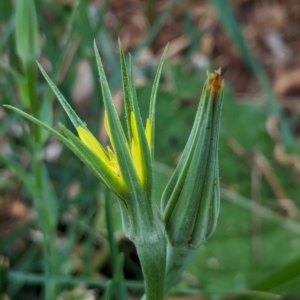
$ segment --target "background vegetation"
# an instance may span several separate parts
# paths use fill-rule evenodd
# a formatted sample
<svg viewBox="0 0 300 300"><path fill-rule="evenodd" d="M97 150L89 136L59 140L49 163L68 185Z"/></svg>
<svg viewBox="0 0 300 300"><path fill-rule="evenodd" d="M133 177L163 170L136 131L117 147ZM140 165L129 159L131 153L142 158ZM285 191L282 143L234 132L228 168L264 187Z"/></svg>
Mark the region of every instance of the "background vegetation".
<svg viewBox="0 0 300 300"><path fill-rule="evenodd" d="M97 43L108 74L115 101L121 112L122 100L120 93L121 80L117 49L118 36L134 60L138 95L142 112L147 111L152 82L158 59L165 44L170 43L168 58L164 67L157 103L156 144L156 191L158 201L188 137L207 70L221 67L226 86L219 148L220 176L222 188L221 211L216 232L200 250L172 294L187 299L300 299L300 226L299 211L300 155L299 133L300 37L297 28L300 18L300 5L295 1L221 1L140 1L134 0L90 1L36 0L39 54L37 58L64 95L101 141L107 141L102 125L103 117L101 94L93 51L93 39ZM41 74L25 65L16 43L16 13L17 1L0 1L0 261L0 298L21 299L105 299L108 279L112 279L109 287L111 296L124 297L118 292L123 284L128 290L128 298L136 299L143 291L141 273L134 247L122 234L118 204L73 154L45 132L41 131L39 140L32 136L29 123L1 105L9 104L39 116L41 120L55 127L61 122L71 129L71 124L54 97ZM32 107L32 97L36 97L36 108Z"/></svg>

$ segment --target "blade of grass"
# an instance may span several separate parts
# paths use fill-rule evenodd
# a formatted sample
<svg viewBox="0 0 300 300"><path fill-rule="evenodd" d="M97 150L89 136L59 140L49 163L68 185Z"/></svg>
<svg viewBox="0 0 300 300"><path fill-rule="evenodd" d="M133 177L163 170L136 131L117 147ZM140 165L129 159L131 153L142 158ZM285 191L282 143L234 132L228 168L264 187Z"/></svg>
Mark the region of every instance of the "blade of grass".
<svg viewBox="0 0 300 300"><path fill-rule="evenodd" d="M269 291L276 288L276 291L282 285L298 277L298 282L296 286L299 286L300 278L300 257L297 257L297 258L291 261L285 265L281 268L274 272L264 279L251 287L252 290L265 291Z"/></svg>
<svg viewBox="0 0 300 300"><path fill-rule="evenodd" d="M260 216L269 221L273 222L289 231L290 231L296 234L296 235L300 235L300 225L299 223L288 218L282 217L282 216L259 204L255 203L249 199L224 189L221 189L221 194L223 198L232 203L250 211L254 209Z"/></svg>
<svg viewBox="0 0 300 300"><path fill-rule="evenodd" d="M105 293L101 299L106 300L112 299L111 298L112 290L112 286L111 281L108 281Z"/></svg>
<svg viewBox="0 0 300 300"><path fill-rule="evenodd" d="M110 257L112 265L114 282L116 295L118 300L127 300L127 293L124 281L122 266L119 268L120 262L120 257L118 248L115 239L114 234L113 219L113 215L111 210L111 206L110 191L107 189L105 189L105 206L106 224L108 236L108 240L110 247L111 253L111 257Z"/></svg>
<svg viewBox="0 0 300 300"><path fill-rule="evenodd" d="M57 219L56 198L52 190L50 182L41 155L41 128L35 123L30 123L30 129L32 144L31 154L32 158L32 171L34 178L34 182L36 190L33 196L33 202L43 234L44 268L46 276L55 275L58 271L57 256L55 243ZM35 118L39 118L40 104L37 92L37 67L35 61L39 56L41 47L39 37L37 15L35 1L19 0L16 6L16 25L15 29L16 37L16 46L17 52L23 64L26 78L26 96L29 100L30 107L30 112ZM56 298L57 286L49 281L45 281L44 290L46 300L51 300Z"/></svg>
<svg viewBox="0 0 300 300"><path fill-rule="evenodd" d="M41 65L38 63L39 68L54 93L62 106L73 124L75 128L81 126L85 127L84 122L82 122L65 98L54 83L50 78Z"/></svg>
<svg viewBox="0 0 300 300"><path fill-rule="evenodd" d="M20 281L29 285L43 284L47 280L61 284L72 285L76 285L83 284L96 286L100 287L105 288L110 280L106 279L93 279L84 277L66 276L50 276L46 277L45 275L40 274L36 274L24 272L14 271L8 271L8 277L10 281ZM128 288L136 290L143 290L144 286L143 282L136 281L130 280L126 280L124 285Z"/></svg>
<svg viewBox="0 0 300 300"><path fill-rule="evenodd" d="M93 252L93 248L95 244L95 234L88 234L88 232L84 234L84 242L79 252L78 253L79 257L80 255L86 263L83 267L81 272L82 276L86 276L87 277L93 274L89 273L93 265L94 266L96 271L98 266L96 264L96 256L97 255L93 256L93 260L89 259L92 252ZM87 211L81 215L81 219L80 221L87 224L87 226L92 223L95 216L95 212L94 210L90 210L88 211ZM94 229L90 227L90 231ZM102 246L101 248L101 253L102 251Z"/></svg>
<svg viewBox="0 0 300 300"><path fill-rule="evenodd" d="M51 75L50 77L54 79L55 82L58 82L62 80L61 72L64 67L64 63L69 52L70 47L72 40L72 35L74 31L74 24L76 15L78 8L78 2L73 7L70 15L66 16L66 21L67 27L66 31L62 37L63 43L62 47L58 53L57 48L57 42L53 40L52 34L49 28L49 23L45 22L44 18L41 18L42 31L43 31L46 37L47 42L47 46L45 49L53 65ZM52 110L53 96L51 89L47 89L43 98L40 108L40 115L45 123L51 127L53 123L53 114ZM42 144L45 143L49 136L49 132L43 130L42 135Z"/></svg>

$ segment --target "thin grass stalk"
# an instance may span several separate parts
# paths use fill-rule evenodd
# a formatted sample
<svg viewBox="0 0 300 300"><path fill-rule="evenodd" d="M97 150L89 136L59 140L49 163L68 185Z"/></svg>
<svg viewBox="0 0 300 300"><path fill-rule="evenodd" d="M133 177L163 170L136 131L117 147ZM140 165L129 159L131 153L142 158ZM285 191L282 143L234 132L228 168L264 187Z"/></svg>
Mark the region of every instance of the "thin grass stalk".
<svg viewBox="0 0 300 300"><path fill-rule="evenodd" d="M68 285L75 286L83 283L87 285L91 285L102 288L106 288L110 280L106 279L94 279L86 277L80 276L82 277L76 277L61 275L50 276L50 280L57 283L61 285ZM20 282L25 283L28 285L33 285L42 284L48 279L44 275L36 274L28 272L22 272L9 270L8 273L8 280L12 282ZM126 287L135 290L143 290L144 286L143 282L139 281L127 280L124 282Z"/></svg>
<svg viewBox="0 0 300 300"><path fill-rule="evenodd" d="M110 191L107 189L105 189L105 208L106 224L108 236L108 240L111 252L111 253L110 257L112 266L114 282L116 294L118 300L126 300L127 298L127 292L126 288L123 274L122 270L120 270L118 262L120 259L117 246L114 235L113 216L111 209L111 202Z"/></svg>
<svg viewBox="0 0 300 300"><path fill-rule="evenodd" d="M33 172L35 180L35 184L37 192L34 198L34 205L37 212L40 225L43 232L43 247L45 259L45 273L46 277L56 274L57 268L55 242L55 230L49 216L52 212L48 211L47 202L44 198L43 167L43 163L40 154L40 143L41 131L39 125L33 124L31 128L32 140L32 145L33 149L32 154ZM39 106L36 87L37 77L37 70L34 62L29 62L25 67L27 77L28 93L30 101L30 109L33 116L38 117ZM45 299L50 300L55 299L56 295L56 284L50 280L46 280L44 285Z"/></svg>

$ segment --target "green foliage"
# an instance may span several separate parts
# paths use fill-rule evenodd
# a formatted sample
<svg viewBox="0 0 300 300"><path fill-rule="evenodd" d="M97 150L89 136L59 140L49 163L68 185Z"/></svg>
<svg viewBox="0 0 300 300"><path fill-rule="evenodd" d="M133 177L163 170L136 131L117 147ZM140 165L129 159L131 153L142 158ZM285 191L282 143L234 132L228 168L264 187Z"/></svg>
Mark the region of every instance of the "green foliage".
<svg viewBox="0 0 300 300"><path fill-rule="evenodd" d="M219 151L220 177L222 184L247 198L239 198L239 202L232 202L232 196L224 193L221 203L221 211L216 232L210 240L201 247L189 269L190 273L198 279L201 285L201 293L216 295L221 295L229 293L239 293L250 287L263 291L279 292L283 294L297 290L300 279L298 275L296 280L294 275L297 269L298 248L300 241L298 222L292 224L277 212L279 208L274 193L266 179L261 180L261 190L262 207L257 207L256 210L261 210L261 216L259 211L251 211L251 165L244 159L238 156L230 146L229 140L234 139L250 153L258 152L265 155L273 173L278 178L288 195L294 200L298 201L297 194L299 181L294 177L291 169L280 165L274 160L272 154L275 144L267 133L265 127L265 113L262 105L253 100L239 104L234 101L232 94L228 88L225 92L221 127ZM169 156L167 162L173 163L177 152L169 141L171 133L169 128L164 127L166 131L157 136L157 146L167 143ZM253 224L251 220L253 213L259 214L261 225L258 233L260 242L257 249L253 248ZM182 113L180 106L173 106L173 110L166 113L179 122L184 114L188 115L187 110L194 111L193 107L185 108ZM176 102L181 100L164 91L160 91L158 95L158 103ZM176 134L184 143L187 136L180 131ZM160 168L160 172L170 174L168 168ZM284 254L281 255L280 250L283 243L285 247ZM140 93L144 96L145 90L141 88ZM184 79L191 80L186 73ZM275 271L282 265L282 270ZM293 149L298 149L295 143ZM283 281L291 283L284 285ZM189 85L189 89L193 89L193 86ZM181 83L175 81L176 85Z"/></svg>
<svg viewBox="0 0 300 300"><path fill-rule="evenodd" d="M34 142L27 123L11 111L0 107L0 133L1 143L0 166L0 204L12 201L15 197L30 208L31 219L12 229L3 236L1 230L0 251L10 260L10 266L6 274L6 292L11 299L44 299L41 288L47 284L54 284L58 287L57 294L83 284L89 289L96 288L104 299L109 299L122 284L133 294L142 294L143 286L138 268L125 252L124 267L126 276L126 266L135 271L134 280L122 280L118 275L123 262L122 257L111 248L122 244L115 233L122 229L120 212L115 199L111 199L110 213L105 213L105 200L103 188L75 156L65 146L56 161L43 161L41 166L43 191L39 194L34 163L30 163L31 159L41 158L40 148L52 144L47 130L41 129L37 154L34 150ZM274 299L276 294L294 296L297 300L300 294L299 261L300 232L298 215L294 220L286 217L269 182L262 176L260 182L261 201L253 209L251 179L253 168L251 158L256 152L264 155L272 171L295 206L299 208L299 174L293 167L280 165L273 155L275 143L265 130L266 116L274 114L281 118L280 110L275 103L266 74L245 40L233 12L228 6L228 1L215 1L213 3L221 19L222 25L243 58L256 76L269 102L262 104L253 99L243 103L238 103L229 88L225 91L219 150L220 178L224 190L221 205L221 213L215 235L200 248L181 282L173 289L173 293L204 294L209 299L222 299L229 295L236 299L247 290L260 290L270 294L261 294L259 299ZM89 63L94 81L94 90L89 102L89 109L77 112L88 123L93 132L97 132L102 112L102 98L91 43L95 39L103 59L109 85L115 90L121 86L121 80L117 53L116 37L106 27L103 21L107 8L107 2L93 16L89 12L89 1L79 1L73 5L56 5L54 1L35 1L37 15L31 19L33 31L29 34L35 43L26 45L26 52L17 51L15 31L16 4L27 1L0 1L0 50L6 57L0 56L0 104L12 105L31 113L32 108L37 111L33 114L51 127L59 122L70 128L67 118L54 100L53 94L43 80L31 69L24 70L23 60L36 59L40 49L51 65L46 67L49 76L58 86L74 108L71 93L78 64L83 59ZM177 163L188 137L199 97L205 78L205 72L194 69L185 60L174 66L169 60L162 75L163 82L157 93L155 125L156 129L154 170L156 181L155 198L160 199L164 189ZM133 66L136 56L153 40L177 1L170 1L160 16L153 24L140 47L132 51ZM45 261L51 266L50 253L46 254L41 236L46 236L50 236L59 232L60 237L53 242L59 252L54 254L56 267L48 274L44 268ZM152 79L136 90L143 121L148 114ZM186 10L184 18L185 30L191 41L191 49L197 49L199 42L199 34L193 26L193 21ZM113 260L116 264L107 279L95 278L100 270L111 269L106 263ZM298 142L291 142L285 146L287 154L298 156L300 147ZM247 159L237 155L232 147L232 138L248 153ZM291 141L291 132L282 119L281 132L284 140ZM260 221L258 233L253 228L253 214L257 215ZM105 217L112 213L113 229L109 232ZM76 195L68 195L73 184L80 186ZM54 20L49 27L49 19L44 16L45 9ZM43 211L37 219L38 207ZM64 142L61 134L56 136Z"/></svg>
<svg viewBox="0 0 300 300"><path fill-rule="evenodd" d="M36 11L34 1L32 0L21 0L17 2L16 13L16 41L17 51L22 60L25 65L33 61L38 58L40 51L40 46L38 32L38 28Z"/></svg>

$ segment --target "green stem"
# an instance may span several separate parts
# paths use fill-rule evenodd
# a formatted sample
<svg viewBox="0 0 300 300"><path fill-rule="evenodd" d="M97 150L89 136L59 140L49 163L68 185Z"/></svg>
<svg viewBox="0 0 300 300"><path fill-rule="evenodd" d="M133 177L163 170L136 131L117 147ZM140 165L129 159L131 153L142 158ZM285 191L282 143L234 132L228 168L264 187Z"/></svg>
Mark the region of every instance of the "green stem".
<svg viewBox="0 0 300 300"><path fill-rule="evenodd" d="M53 281L51 280L51 276L55 275L57 273L56 270L56 253L54 245L54 237L52 234L46 233L43 229L44 235L44 241L43 246L45 261L45 272L46 280L44 283L44 287L45 299L48 300L52 300L56 299L57 291L57 284Z"/></svg>
<svg viewBox="0 0 300 300"><path fill-rule="evenodd" d="M196 250L192 249L185 249L173 247L170 243L168 243L167 248L167 256L166 279L164 291L166 295L170 289L175 285L177 284L179 280L181 275L184 271L194 256L196 252Z"/></svg>
<svg viewBox="0 0 300 300"><path fill-rule="evenodd" d="M163 238L153 243L135 244L141 265L144 277L145 291L147 300L164 300L164 289L165 273L166 251L165 238Z"/></svg>
<svg viewBox="0 0 300 300"><path fill-rule="evenodd" d="M196 252L196 250L188 249L174 248L170 243L167 243L167 261L165 277L164 294L166 296L169 291L169 290L179 282L181 274L182 274L194 256ZM145 295L140 299L143 300L147 300L146 295Z"/></svg>
<svg viewBox="0 0 300 300"><path fill-rule="evenodd" d="M34 150L32 158L33 162L33 169L35 180L35 184L37 188L37 192L34 198L34 205L38 215L38 219L44 236L43 241L44 262L45 274L46 278L49 278L57 273L57 260L55 244L55 234L56 227L51 220L52 216L48 215L52 213L47 204L50 201L45 199L45 195L43 177L43 164L40 157L39 152L39 146L34 142ZM56 299L57 288L57 284L50 280L45 280L44 291L46 300L52 300Z"/></svg>
<svg viewBox="0 0 300 300"><path fill-rule="evenodd" d="M57 266L56 261L55 236L55 225L51 220L51 216L48 214L52 212L48 208L46 198L45 200L43 177L43 163L40 156L40 146L41 132L39 126L35 124L32 124L31 131L33 139L33 152L32 156L34 177L35 177L35 184L37 191L34 201L35 208L38 214L39 221L44 235L43 244L45 259L45 274L47 278L56 273ZM27 63L25 67L27 80L28 94L30 101L30 109L33 116L37 118L39 109L36 85L37 77L37 70L35 62L32 61ZM45 300L54 300L56 297L56 284L49 280L45 280Z"/></svg>
<svg viewBox="0 0 300 300"><path fill-rule="evenodd" d="M105 203L106 223L108 235L108 239L110 247L111 253L111 260L113 272L114 283L116 288L115 289L117 297L118 300L127 299L127 293L125 285L125 283L122 271L120 269L119 264L120 258L118 254L118 249L115 240L114 235L113 218L111 210L111 205L110 192L107 188L105 191Z"/></svg>
<svg viewBox="0 0 300 300"><path fill-rule="evenodd" d="M128 237L132 240L135 245L140 262L144 278L145 290L145 297L142 299L153 300L162 300L164 296L164 287L166 263L166 242L163 222L155 204L155 200L149 201L146 197L138 200L128 197L127 202L132 206L122 209L123 226Z"/></svg>
<svg viewBox="0 0 300 300"><path fill-rule="evenodd" d="M92 285L96 287L105 288L110 280L106 279L93 278L73 276L60 275L50 276L50 281L56 282L62 285L77 286L83 283L87 285ZM12 271L8 271L8 279L11 284L17 284L21 283L30 286L34 286L40 284L44 284L45 281L49 279L45 275L41 274L37 274L25 272ZM143 290L144 288L143 282L131 280L125 281L125 286L130 289L134 290L139 291Z"/></svg>
<svg viewBox="0 0 300 300"><path fill-rule="evenodd" d="M130 208L122 209L123 226L128 236L133 242L135 245L140 262L144 278L145 290L147 300L162 300L164 296L164 286L166 262L166 241L164 233L164 225L160 215L159 214L154 200L150 201L145 197L138 201L136 199L127 197L127 202L131 204Z"/></svg>
<svg viewBox="0 0 300 300"><path fill-rule="evenodd" d="M28 62L25 67L26 73L27 82L28 90L28 94L30 103L30 107L32 115L36 118L38 118L38 101L36 87L37 70L36 65L34 61L30 62ZM32 132L35 142L36 146L40 141L40 130L37 124L32 123L31 128Z"/></svg>

